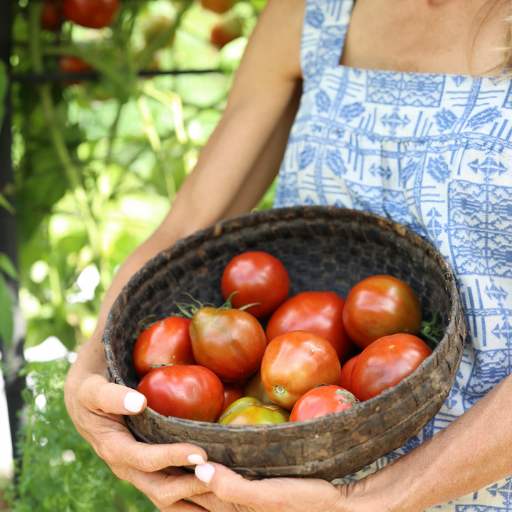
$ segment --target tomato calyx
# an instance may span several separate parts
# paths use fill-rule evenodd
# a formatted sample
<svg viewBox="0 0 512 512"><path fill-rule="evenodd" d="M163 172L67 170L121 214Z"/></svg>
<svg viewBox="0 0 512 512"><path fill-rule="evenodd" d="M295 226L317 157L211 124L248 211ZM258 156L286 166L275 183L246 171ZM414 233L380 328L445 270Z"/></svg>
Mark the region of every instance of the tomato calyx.
<svg viewBox="0 0 512 512"><path fill-rule="evenodd" d="M443 319L438 325L437 322L437 317L435 313L431 312L432 318L428 323L425 319L422 323L420 331L421 335L431 341L436 345L440 342L437 338L442 332L444 328L444 323Z"/></svg>
<svg viewBox="0 0 512 512"><path fill-rule="evenodd" d="M186 303L174 302L182 314L191 319L197 311L206 307L210 307L214 308L218 310L224 310L233 309L231 301L232 297L239 291L235 291L231 293L224 303L218 307L214 304L208 302L202 303L187 292L183 292L183 294L191 298L194 303ZM243 311L250 307L257 305L260 305L260 303L251 303L236 309Z"/></svg>
<svg viewBox="0 0 512 512"><path fill-rule="evenodd" d="M156 323L155 321L156 319L156 315L152 314L147 316L140 321L138 322L137 327L133 335L132 334L132 339L137 339L143 331L147 329Z"/></svg>

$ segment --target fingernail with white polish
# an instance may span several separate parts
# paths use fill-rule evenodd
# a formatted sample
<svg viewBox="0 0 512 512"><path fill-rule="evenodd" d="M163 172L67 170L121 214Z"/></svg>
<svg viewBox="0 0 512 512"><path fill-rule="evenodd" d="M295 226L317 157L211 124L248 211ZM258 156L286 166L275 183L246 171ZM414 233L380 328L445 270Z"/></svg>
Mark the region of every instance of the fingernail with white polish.
<svg viewBox="0 0 512 512"><path fill-rule="evenodd" d="M202 456L196 454L192 454L188 456L188 461L192 464L196 465L200 465L205 464L205 461Z"/></svg>
<svg viewBox="0 0 512 512"><path fill-rule="evenodd" d="M141 411L144 401L144 395L134 392L130 392L126 394L124 401L124 406L126 410L130 412L137 413Z"/></svg>
<svg viewBox="0 0 512 512"><path fill-rule="evenodd" d="M204 483L209 484L215 472L215 467L208 463L206 463L201 465L197 465L195 469L195 474L198 479Z"/></svg>

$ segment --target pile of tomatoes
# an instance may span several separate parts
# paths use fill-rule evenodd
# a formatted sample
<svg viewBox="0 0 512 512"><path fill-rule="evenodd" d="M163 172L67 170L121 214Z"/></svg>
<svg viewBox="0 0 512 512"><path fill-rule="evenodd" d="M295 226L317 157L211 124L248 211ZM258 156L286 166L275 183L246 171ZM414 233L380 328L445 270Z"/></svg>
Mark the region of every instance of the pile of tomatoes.
<svg viewBox="0 0 512 512"><path fill-rule="evenodd" d="M319 417L348 409L381 393L412 373L432 351L418 336L422 327L421 306L412 289L400 279L386 275L368 277L355 285L345 300L331 291L305 291L289 298L290 280L284 265L275 257L265 252L253 251L235 256L223 271L221 290L226 302L223 306L203 305L192 299L192 304L178 305L185 317L171 316L144 328L137 338L133 352L135 370L141 379L137 390L146 396L149 407L162 415L201 421L243 425L280 423ZM264 331L261 320L268 320Z"/></svg>

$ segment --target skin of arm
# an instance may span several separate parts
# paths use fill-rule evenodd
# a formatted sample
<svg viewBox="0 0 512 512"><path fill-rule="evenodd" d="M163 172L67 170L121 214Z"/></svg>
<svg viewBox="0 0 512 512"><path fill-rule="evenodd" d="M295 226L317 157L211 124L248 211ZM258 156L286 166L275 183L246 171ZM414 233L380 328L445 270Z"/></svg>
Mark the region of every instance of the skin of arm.
<svg viewBox="0 0 512 512"><path fill-rule="evenodd" d="M133 274L155 255L179 239L222 219L250 211L256 204L277 174L300 95L300 64L296 49L300 43L300 30L303 13L303 0L270 0L250 40L233 85L223 117L208 143L203 149L196 167L183 184L168 214L156 231L128 258L117 273L103 303L95 332L82 348L67 377L65 395L67 409L78 431L108 464L117 476L132 483L148 496L160 510L187 511L204 510L199 506L183 501L183 498L209 491L193 474L187 474L177 466L201 463L208 458L203 449L188 444L150 445L136 442L125 426L123 415L141 413L147 402L140 394L106 381L106 365L101 336L110 307L121 290ZM296 11L295 20L290 20L289 11ZM289 21L283 25L280 21L285 15Z"/></svg>

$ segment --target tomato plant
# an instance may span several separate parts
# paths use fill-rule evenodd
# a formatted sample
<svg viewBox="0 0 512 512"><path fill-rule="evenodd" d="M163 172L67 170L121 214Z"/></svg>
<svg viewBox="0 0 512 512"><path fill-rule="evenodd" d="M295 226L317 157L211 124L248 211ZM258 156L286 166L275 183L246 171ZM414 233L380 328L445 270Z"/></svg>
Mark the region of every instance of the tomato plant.
<svg viewBox="0 0 512 512"><path fill-rule="evenodd" d="M176 366L165 366L152 370L139 383L136 390L144 395L150 408L163 415L198 421L215 422L222 411L224 400L224 390L221 382L215 374L206 368L196 365L178 365Z"/></svg>
<svg viewBox="0 0 512 512"><path fill-rule="evenodd" d="M224 382L238 382L246 379L254 374L259 368L267 345L264 331L256 318L247 312L230 308L226 309L220 308L204 307L197 310L193 316L190 328L190 333L194 357L197 363L213 371Z"/></svg>
<svg viewBox="0 0 512 512"><path fill-rule="evenodd" d="M362 280L351 289L347 298L343 312L343 321L346 332L352 341L361 348L364 348L377 339L386 336L398 333L406 333L414 335L420 333L422 318L420 302L411 287L400 279L387 275L377 275Z"/></svg>
<svg viewBox="0 0 512 512"><path fill-rule="evenodd" d="M433 352L420 338L409 334L395 334L390 336L385 336L375 341L362 351L353 367L352 374L352 390L359 400L364 401L376 396L386 389L394 386L418 368L422 361Z"/></svg>
<svg viewBox="0 0 512 512"><path fill-rule="evenodd" d="M275 403L290 410L299 398L309 390L320 384L338 384L340 379L341 366L335 350L329 342L316 334L305 331L294 331L274 338L267 347L261 366L261 377L263 385L269 398Z"/></svg>
<svg viewBox="0 0 512 512"><path fill-rule="evenodd" d="M239 18L230 16L214 25L211 32L210 39L211 43L219 48L223 47L230 42L242 36L243 32L243 26L241 21Z"/></svg>
<svg viewBox="0 0 512 512"><path fill-rule="evenodd" d="M339 385L343 388L351 392L352 392L352 382L351 384L353 367L359 356L359 353L345 362L341 369L341 375Z"/></svg>
<svg viewBox="0 0 512 512"><path fill-rule="evenodd" d="M273 424L287 422L290 415L288 411L274 404L270 405L263 404L257 399L250 397L244 397L231 404L228 408L224 410L218 422L222 424L239 425Z"/></svg>
<svg viewBox="0 0 512 512"><path fill-rule="evenodd" d="M63 5L64 13L67 19L75 23L84 27L97 29L108 26L113 20L117 12L119 5L119 0L64 0Z"/></svg>
<svg viewBox="0 0 512 512"><path fill-rule="evenodd" d="M133 359L135 368L138 375L141 378L150 371L150 366L163 364L186 365L191 365L195 364L189 332L190 320L186 318L176 317L168 317L155 323L147 329L143 330L138 337L133 350Z"/></svg>
<svg viewBox="0 0 512 512"><path fill-rule="evenodd" d="M209 10L218 14L224 14L233 7L237 0L201 0L201 4L204 9Z"/></svg>
<svg viewBox="0 0 512 512"><path fill-rule="evenodd" d="M55 31L59 30L62 24L63 20L63 12L62 8L61 3L55 0L44 0L43 7L41 13L41 27L46 30Z"/></svg>
<svg viewBox="0 0 512 512"><path fill-rule="evenodd" d="M224 270L221 282L221 290L225 300L236 292L232 297L231 302L235 308L240 308L250 304L258 303L259 305L251 306L245 310L258 318L266 317L285 301L289 292L290 282L288 274L283 264L275 257L265 252L259 251L252 251L235 256L228 264Z"/></svg>
<svg viewBox="0 0 512 512"><path fill-rule="evenodd" d="M290 417L290 421L299 421L307 419L316 418L343 411L352 407L358 403L357 398L350 392L342 387L335 385L320 385L307 392L297 401L292 410Z"/></svg>
<svg viewBox="0 0 512 512"><path fill-rule="evenodd" d="M268 396L262 383L261 378L261 369L255 375L248 380L244 386L244 397L250 397L255 398L264 404L268 404L269 405L273 403Z"/></svg>
<svg viewBox="0 0 512 512"><path fill-rule="evenodd" d="M305 330L316 334L328 340L336 351L341 362L346 361L354 348L345 331L343 324L343 312L345 301L335 293L323 291L308 291L297 294L286 301L274 312L269 321L266 330L267 342L284 333L296 330Z"/></svg>
<svg viewBox="0 0 512 512"><path fill-rule="evenodd" d="M236 383L223 383L224 391L224 401L223 410L227 408L231 404L239 399L244 397L244 389L242 384Z"/></svg>

